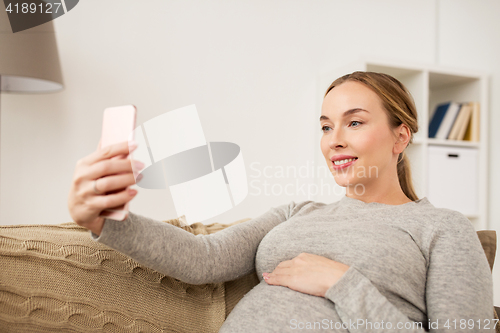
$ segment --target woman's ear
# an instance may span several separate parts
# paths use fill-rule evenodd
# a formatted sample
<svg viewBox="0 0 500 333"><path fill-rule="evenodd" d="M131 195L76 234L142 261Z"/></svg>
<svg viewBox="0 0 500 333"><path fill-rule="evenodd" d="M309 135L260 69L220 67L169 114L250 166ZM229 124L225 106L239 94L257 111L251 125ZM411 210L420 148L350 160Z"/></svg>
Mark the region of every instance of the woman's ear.
<svg viewBox="0 0 500 333"><path fill-rule="evenodd" d="M409 143L411 136L411 132L408 126L403 123L399 126L397 128L395 132L397 139L394 145L393 152L396 154L402 153Z"/></svg>

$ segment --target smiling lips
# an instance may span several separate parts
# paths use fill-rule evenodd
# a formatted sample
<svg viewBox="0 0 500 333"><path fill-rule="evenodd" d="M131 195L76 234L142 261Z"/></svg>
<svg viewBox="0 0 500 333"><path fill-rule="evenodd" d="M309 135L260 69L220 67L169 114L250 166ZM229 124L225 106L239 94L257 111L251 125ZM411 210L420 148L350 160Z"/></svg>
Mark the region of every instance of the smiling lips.
<svg viewBox="0 0 500 333"><path fill-rule="evenodd" d="M332 168L336 170L341 169L348 167L354 163L358 158L353 156L343 155L338 155L331 158L332 164Z"/></svg>

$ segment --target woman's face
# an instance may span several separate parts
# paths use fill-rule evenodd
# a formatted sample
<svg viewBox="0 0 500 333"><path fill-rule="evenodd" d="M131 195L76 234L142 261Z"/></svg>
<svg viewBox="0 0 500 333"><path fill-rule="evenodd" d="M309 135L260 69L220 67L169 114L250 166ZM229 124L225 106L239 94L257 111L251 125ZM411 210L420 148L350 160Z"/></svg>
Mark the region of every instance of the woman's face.
<svg viewBox="0 0 500 333"><path fill-rule="evenodd" d="M385 181L393 181L393 177L397 177L396 164L399 152L395 153L393 149L397 140L396 131L390 129L387 115L382 106L382 102L375 92L363 84L355 81L347 81L331 90L324 99L322 107L322 113L320 123L322 129L321 150L337 184L344 187L361 184L364 191L368 187L375 187ZM344 160L341 165L337 165L330 159L340 159ZM362 190L357 187L353 188L358 192ZM350 162L344 159L355 158Z"/></svg>

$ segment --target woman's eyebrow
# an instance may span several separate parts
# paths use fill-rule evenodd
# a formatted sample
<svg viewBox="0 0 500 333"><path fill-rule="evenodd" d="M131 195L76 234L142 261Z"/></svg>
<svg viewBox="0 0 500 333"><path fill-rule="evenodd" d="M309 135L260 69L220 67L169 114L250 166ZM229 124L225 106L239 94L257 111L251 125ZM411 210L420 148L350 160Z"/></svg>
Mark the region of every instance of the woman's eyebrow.
<svg viewBox="0 0 500 333"><path fill-rule="evenodd" d="M359 108L356 108L348 110L343 113L343 117L349 116L349 115L360 112L364 111L365 112L369 112L369 111ZM319 119L319 121L325 120L329 120L329 118L327 116L323 115L321 115Z"/></svg>

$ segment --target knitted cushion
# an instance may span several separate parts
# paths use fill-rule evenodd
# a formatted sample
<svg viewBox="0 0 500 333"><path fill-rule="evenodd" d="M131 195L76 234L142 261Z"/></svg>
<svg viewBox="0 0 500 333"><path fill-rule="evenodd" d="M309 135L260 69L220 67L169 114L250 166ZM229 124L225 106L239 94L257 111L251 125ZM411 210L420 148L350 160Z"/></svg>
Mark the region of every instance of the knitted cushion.
<svg viewBox="0 0 500 333"><path fill-rule="evenodd" d="M242 283L228 283L234 294L226 305L225 283L191 285L159 273L141 265L129 257L91 239L88 230L73 223L65 223L58 225L28 225L0 226L0 332L91 332L96 331L125 332L217 332L227 316L239 299L255 285L251 281L258 281L255 273L241 278ZM249 219L243 219L228 225L216 223L206 226L200 223L181 227L177 219L165 221L194 234L210 234Z"/></svg>

